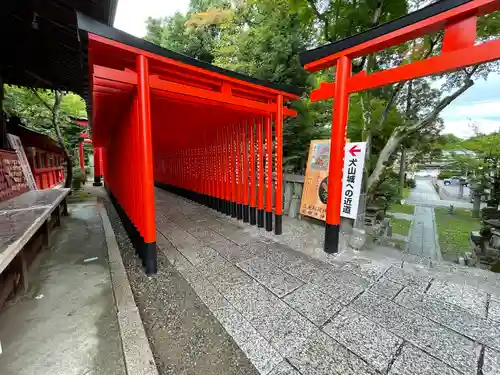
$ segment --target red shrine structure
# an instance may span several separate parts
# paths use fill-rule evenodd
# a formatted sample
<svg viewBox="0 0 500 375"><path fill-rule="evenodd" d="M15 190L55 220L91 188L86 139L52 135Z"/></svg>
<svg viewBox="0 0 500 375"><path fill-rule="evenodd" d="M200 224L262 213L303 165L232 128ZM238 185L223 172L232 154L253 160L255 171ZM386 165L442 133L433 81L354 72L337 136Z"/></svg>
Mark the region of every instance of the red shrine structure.
<svg viewBox="0 0 500 375"><path fill-rule="evenodd" d="M102 149L105 185L128 231L148 274L156 273L156 234L154 186L169 190L244 221L273 230L273 212L275 234L282 233L282 148L283 118L296 115L284 103L298 98L302 90L259 80L214 66L159 47L142 39L136 38L79 13L77 17L85 76L86 91L93 146Z"/></svg>
<svg viewBox="0 0 500 375"><path fill-rule="evenodd" d="M333 113L329 173L329 183L332 187L328 192L325 239L324 250L329 253L338 252L342 190L342 183L349 101L349 94L394 83L437 74L495 60L500 59L500 40L491 40L476 45L476 29L478 17L500 9L500 0L441 0L419 10L351 37L302 53L299 60L306 70L314 72L336 66L335 82L321 83L320 88L311 92L311 100L315 101L333 98ZM441 55L397 67L369 74L365 71L352 75L352 60L441 30L445 30Z"/></svg>

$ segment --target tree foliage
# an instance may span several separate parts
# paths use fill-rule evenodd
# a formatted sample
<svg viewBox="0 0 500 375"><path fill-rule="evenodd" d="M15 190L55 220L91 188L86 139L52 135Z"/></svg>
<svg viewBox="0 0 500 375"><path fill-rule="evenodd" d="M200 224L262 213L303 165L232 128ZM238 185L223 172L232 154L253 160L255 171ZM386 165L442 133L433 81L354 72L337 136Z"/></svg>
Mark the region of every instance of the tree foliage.
<svg viewBox="0 0 500 375"><path fill-rule="evenodd" d="M6 85L5 89L4 110L11 116L18 116L26 126L36 131L56 139L58 138L52 122L52 118L53 114L48 107L53 108L55 103L55 93L48 90L36 90L36 92L28 88ZM60 110L57 121L61 130L63 140L67 148L71 149L75 148L80 140L80 136L81 128L69 117L87 117L84 100L79 96L72 93L66 93L61 97Z"/></svg>

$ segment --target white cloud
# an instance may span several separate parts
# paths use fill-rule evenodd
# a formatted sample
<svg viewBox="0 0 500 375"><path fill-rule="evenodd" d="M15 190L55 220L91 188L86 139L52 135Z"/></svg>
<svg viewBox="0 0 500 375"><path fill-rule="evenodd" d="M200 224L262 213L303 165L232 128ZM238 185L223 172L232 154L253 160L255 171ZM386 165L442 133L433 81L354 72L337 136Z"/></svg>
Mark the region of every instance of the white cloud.
<svg viewBox="0 0 500 375"><path fill-rule="evenodd" d="M467 138L471 137L475 135L473 130L470 124L471 124L470 120L466 119L449 120L445 119L445 124L444 128L443 133L449 134L453 134L459 137L463 138ZM474 119L474 124L477 125L478 131L482 133L491 133L499 130L500 126L500 121L498 120L478 119Z"/></svg>
<svg viewBox="0 0 500 375"><path fill-rule="evenodd" d="M119 0L114 24L114 27L133 35L137 37L144 37L146 33L146 29L145 22L149 16L154 17L162 17L174 15L178 11L183 12L187 11L189 4L189 0Z"/></svg>
<svg viewBox="0 0 500 375"><path fill-rule="evenodd" d="M440 116L444 121L444 133L451 133L461 137L469 137L475 135L470 125L472 123L476 124L479 131L483 133L489 133L500 130L500 91L498 91L498 84L500 84L500 76L497 72L489 75L488 80L477 80L474 85L445 109Z"/></svg>
<svg viewBox="0 0 500 375"><path fill-rule="evenodd" d="M479 118L496 118L500 119L500 100L491 101L471 102L473 103L458 106L450 107L446 109L442 112L443 117L452 118L462 117Z"/></svg>

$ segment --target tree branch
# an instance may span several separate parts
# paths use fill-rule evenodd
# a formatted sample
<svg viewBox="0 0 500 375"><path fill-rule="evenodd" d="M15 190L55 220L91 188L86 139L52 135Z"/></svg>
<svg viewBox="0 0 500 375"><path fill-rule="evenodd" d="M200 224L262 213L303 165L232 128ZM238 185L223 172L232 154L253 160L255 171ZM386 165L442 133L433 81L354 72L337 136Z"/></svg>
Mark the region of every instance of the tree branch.
<svg viewBox="0 0 500 375"><path fill-rule="evenodd" d="M315 3L314 0L307 0L314 13L315 13L318 19L323 22L324 26L323 31L325 39L331 42L333 42L329 34L329 27L330 27L328 18L323 14L319 12L318 8L317 8Z"/></svg>
<svg viewBox="0 0 500 375"><path fill-rule="evenodd" d="M398 126L393 132L380 154L375 168L368 180L367 187L368 191L374 188L379 182L387 162L393 153L407 136L415 133L421 130L436 120L441 111L445 109L450 104L458 97L471 87L473 86L474 82L469 78L460 88L450 95L444 98L438 103L434 109L421 120L409 125Z"/></svg>
<svg viewBox="0 0 500 375"><path fill-rule="evenodd" d="M54 109L47 104L47 102L46 102L41 98L36 89L32 88L29 89L32 91L32 92L43 105L52 113L54 112Z"/></svg>

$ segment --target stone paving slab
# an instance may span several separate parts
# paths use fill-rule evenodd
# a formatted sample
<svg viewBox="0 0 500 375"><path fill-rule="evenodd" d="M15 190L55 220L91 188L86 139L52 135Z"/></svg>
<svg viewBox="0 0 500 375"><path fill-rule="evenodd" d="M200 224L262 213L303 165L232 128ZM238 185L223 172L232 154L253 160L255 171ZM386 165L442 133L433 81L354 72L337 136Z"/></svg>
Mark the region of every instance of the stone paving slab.
<svg viewBox="0 0 500 375"><path fill-rule="evenodd" d="M492 298L491 298L489 303L488 314L488 318L500 323L500 300Z"/></svg>
<svg viewBox="0 0 500 375"><path fill-rule="evenodd" d="M334 340L323 332L318 332L313 335L296 351L288 357L290 361L299 371L302 375L376 375L376 370L346 348Z"/></svg>
<svg viewBox="0 0 500 375"><path fill-rule="evenodd" d="M275 313L275 312L286 308L286 304L263 286L256 281L254 281L244 285L241 285L223 293L224 295L231 303L235 307L250 320L259 318L265 315Z"/></svg>
<svg viewBox="0 0 500 375"><path fill-rule="evenodd" d="M485 349L482 371L482 375L496 375L500 374L500 352L498 352L488 348Z"/></svg>
<svg viewBox="0 0 500 375"><path fill-rule="evenodd" d="M432 279L432 277L428 275L420 275L413 272L408 271L399 267L391 266L384 275L384 277L395 282L405 285L409 284L423 292L428 288L428 286Z"/></svg>
<svg viewBox="0 0 500 375"><path fill-rule="evenodd" d="M405 287L401 284L386 278L382 278L381 280L372 285L369 292L379 295L388 299L392 299Z"/></svg>
<svg viewBox="0 0 500 375"><path fill-rule="evenodd" d="M283 298L285 302L316 325L321 326L331 317L342 309L343 306L340 302L333 300L316 286L307 283Z"/></svg>
<svg viewBox="0 0 500 375"><path fill-rule="evenodd" d="M372 365L379 371L383 373L387 372L390 364L403 342L400 338L351 309L348 308L343 310L337 315L322 330L357 355Z"/></svg>
<svg viewBox="0 0 500 375"><path fill-rule="evenodd" d="M283 360L279 354L256 330L237 310L229 306L216 310L214 315L218 318L226 330L234 339L261 374L267 374L278 364Z"/></svg>
<svg viewBox="0 0 500 375"><path fill-rule="evenodd" d="M273 371L268 375L300 375L300 373L295 369L287 362L283 361L274 368Z"/></svg>
<svg viewBox="0 0 500 375"><path fill-rule="evenodd" d="M436 322L440 323L469 338L496 349L500 351L500 324L490 320L482 318L456 305L432 298L430 295L419 293L412 288L407 287L396 297L395 302Z"/></svg>
<svg viewBox="0 0 500 375"><path fill-rule="evenodd" d="M368 261L365 259L353 259L346 262L342 267L342 269L346 270L359 275L365 278L372 280L377 280L390 268L390 264L385 263L381 262L376 262Z"/></svg>
<svg viewBox="0 0 500 375"><path fill-rule="evenodd" d="M258 250L254 248L246 248L238 245L233 242L228 240L224 238L224 240L219 242L210 244L211 247L215 249L218 253L232 263L236 264L243 261L253 258L259 254Z"/></svg>
<svg viewBox="0 0 500 375"><path fill-rule="evenodd" d="M367 292L353 302L352 307L361 314L384 327L393 333L432 355L465 374L475 375L480 350L480 346L469 339L445 327L408 310L401 308L398 304L381 298L371 293Z"/></svg>
<svg viewBox="0 0 500 375"><path fill-rule="evenodd" d="M258 257L255 257L237 264L237 266L254 278L279 297L281 297L291 292L301 286L303 283L299 280L283 271L272 263Z"/></svg>
<svg viewBox="0 0 500 375"><path fill-rule="evenodd" d="M459 372L421 350L408 343L405 343L399 355L393 364L388 374L389 375L459 375Z"/></svg>
<svg viewBox="0 0 500 375"><path fill-rule="evenodd" d="M279 353L285 356L291 353L311 335L317 329L310 321L286 305L269 313L255 318L250 321L253 326L258 330L261 335L269 341L271 345L277 349Z"/></svg>
<svg viewBox="0 0 500 375"><path fill-rule="evenodd" d="M371 285L370 281L350 272L342 270L337 270L324 275L320 275L318 278L312 280L313 284L319 287L321 291L343 304L347 304L364 291Z"/></svg>
<svg viewBox="0 0 500 375"><path fill-rule="evenodd" d="M486 317L486 309L487 293L479 289L463 284L463 285L435 280L432 284L427 293L430 296L448 303L457 305L468 311L481 317Z"/></svg>

